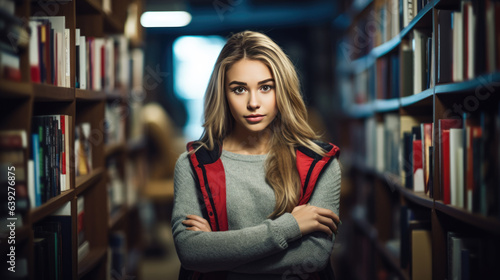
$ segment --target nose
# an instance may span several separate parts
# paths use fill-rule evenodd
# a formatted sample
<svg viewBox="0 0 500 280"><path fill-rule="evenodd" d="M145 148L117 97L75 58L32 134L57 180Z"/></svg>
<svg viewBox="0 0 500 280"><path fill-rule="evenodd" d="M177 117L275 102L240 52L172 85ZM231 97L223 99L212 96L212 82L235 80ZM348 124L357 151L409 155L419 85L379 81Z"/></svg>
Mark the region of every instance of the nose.
<svg viewBox="0 0 500 280"><path fill-rule="evenodd" d="M248 101L247 108L250 110L254 110L259 109L261 105L260 102L258 95L259 94L254 91L251 91L249 95L249 99Z"/></svg>

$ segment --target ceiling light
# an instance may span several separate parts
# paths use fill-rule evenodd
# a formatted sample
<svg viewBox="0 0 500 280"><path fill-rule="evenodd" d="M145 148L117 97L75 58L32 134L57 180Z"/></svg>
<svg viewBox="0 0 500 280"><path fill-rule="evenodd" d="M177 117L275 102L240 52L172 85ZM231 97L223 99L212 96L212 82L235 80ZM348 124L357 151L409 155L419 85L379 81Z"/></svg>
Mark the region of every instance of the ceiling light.
<svg viewBox="0 0 500 280"><path fill-rule="evenodd" d="M190 13L183 11L150 11L148 12L144 12L141 17L140 21L142 26L147 28L150 27L182 27L188 25L191 21L192 17Z"/></svg>

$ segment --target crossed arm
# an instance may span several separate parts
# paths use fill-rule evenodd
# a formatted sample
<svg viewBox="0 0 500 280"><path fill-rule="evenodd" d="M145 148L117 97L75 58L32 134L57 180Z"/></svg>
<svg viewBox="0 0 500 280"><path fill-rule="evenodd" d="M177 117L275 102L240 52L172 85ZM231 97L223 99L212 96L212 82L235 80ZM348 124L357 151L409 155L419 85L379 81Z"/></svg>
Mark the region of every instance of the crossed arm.
<svg viewBox="0 0 500 280"><path fill-rule="evenodd" d="M202 272L222 270L246 273L285 273L290 271L294 266L299 265L305 261L311 261L320 270L325 266L329 259L339 219L337 215L340 195L340 169L336 158L327 168L318 183L314 193L310 200L310 204L297 207L292 211L274 219L267 219L257 226L223 232L211 232L208 222L202 218L200 203L197 198L195 181L187 160L181 157L176 167L174 212L172 222L175 243L181 262L185 268Z"/></svg>

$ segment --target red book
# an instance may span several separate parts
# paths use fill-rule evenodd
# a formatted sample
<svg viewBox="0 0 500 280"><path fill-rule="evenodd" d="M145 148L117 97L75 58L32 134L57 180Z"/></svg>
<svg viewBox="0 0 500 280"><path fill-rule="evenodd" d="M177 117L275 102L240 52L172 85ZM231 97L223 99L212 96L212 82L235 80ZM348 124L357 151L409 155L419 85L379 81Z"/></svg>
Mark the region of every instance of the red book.
<svg viewBox="0 0 500 280"><path fill-rule="evenodd" d="M450 193L450 188L449 153L449 128L462 128L462 119L440 119L438 123L439 131L438 138L439 136L440 161L439 159L440 171L440 187L441 191L442 199L445 204L450 204L451 200Z"/></svg>

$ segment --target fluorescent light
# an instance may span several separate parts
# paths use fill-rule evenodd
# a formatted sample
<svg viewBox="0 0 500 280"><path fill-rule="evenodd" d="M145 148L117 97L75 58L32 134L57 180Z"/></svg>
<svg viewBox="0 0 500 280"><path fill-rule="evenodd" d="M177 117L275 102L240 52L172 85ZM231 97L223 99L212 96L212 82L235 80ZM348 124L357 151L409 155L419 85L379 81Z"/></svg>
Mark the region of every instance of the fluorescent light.
<svg viewBox="0 0 500 280"><path fill-rule="evenodd" d="M140 22L143 27L182 27L187 25L191 22L192 16L188 12L182 11L150 11L148 12L144 12L141 17Z"/></svg>

